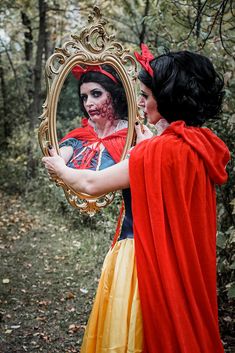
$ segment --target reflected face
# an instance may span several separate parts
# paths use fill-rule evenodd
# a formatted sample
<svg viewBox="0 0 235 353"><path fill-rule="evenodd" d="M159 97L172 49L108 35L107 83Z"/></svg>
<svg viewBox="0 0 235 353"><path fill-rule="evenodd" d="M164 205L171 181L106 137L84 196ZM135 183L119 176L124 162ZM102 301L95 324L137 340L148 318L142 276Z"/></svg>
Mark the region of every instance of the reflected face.
<svg viewBox="0 0 235 353"><path fill-rule="evenodd" d="M83 83L80 88L80 95L84 106L91 120L94 122L102 120L111 120L115 119L115 114L112 102L112 98L109 92L103 88L100 84L93 82L89 82L87 83Z"/></svg>
<svg viewBox="0 0 235 353"><path fill-rule="evenodd" d="M140 93L140 97L138 101L138 105L143 111L145 116L150 124L154 124L155 125L162 117L157 108L157 103L155 98L151 90L141 82L140 83L140 87L141 91Z"/></svg>

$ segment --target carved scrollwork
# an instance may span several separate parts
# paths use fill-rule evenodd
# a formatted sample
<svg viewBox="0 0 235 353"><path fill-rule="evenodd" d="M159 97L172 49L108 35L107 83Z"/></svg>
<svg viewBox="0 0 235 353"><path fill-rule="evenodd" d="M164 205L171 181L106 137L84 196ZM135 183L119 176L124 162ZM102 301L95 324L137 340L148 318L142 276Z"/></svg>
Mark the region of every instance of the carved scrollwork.
<svg viewBox="0 0 235 353"><path fill-rule="evenodd" d="M69 73L76 64L88 65L97 65L106 63L114 67L122 81L126 94L128 105L128 129L127 142L123 152L122 159L124 158L131 144L134 130L134 123L137 113L135 93L131 80L135 80L137 76L137 66L135 60L123 46L116 40L114 35L109 35L105 27L107 22L102 16L98 7L94 7L88 19L89 24L78 34L71 35L71 39L65 42L61 48L55 48L55 51L48 60L46 64L45 72L47 87L47 97L43 107L43 113L40 118L41 122L39 129L39 138L40 146L44 155L48 155L48 144L54 145L59 154L59 149L56 131L56 118L58 99L64 82ZM82 212L86 212L92 215L100 209L108 205L114 199L114 193L112 193L95 198L88 195L78 193L70 188L60 180L55 180L56 184L62 187L65 193L67 199L72 206L77 208Z"/></svg>
<svg viewBox="0 0 235 353"><path fill-rule="evenodd" d="M91 25L83 29L79 35L72 34L71 37L73 40L68 41L63 44L62 48L55 48L55 52L49 59L46 66L46 74L50 79L52 74L58 75L66 62L74 56L81 60L80 61L85 63L96 64L101 61L105 61L108 55L117 56L124 65L130 61L130 66L135 76L137 71L136 63L132 56L129 54L129 50L124 48L119 42L115 41L115 35L108 35L104 25L108 22L103 19L98 7L94 7L93 13L90 17L89 21Z"/></svg>
<svg viewBox="0 0 235 353"><path fill-rule="evenodd" d="M113 200L115 195L116 194L112 193L106 195L102 198L98 199L94 198L95 199L82 199L80 198L76 195L68 193L66 193L66 195L67 199L72 206L76 208L79 208L80 212L83 212L88 214L91 216L95 215L96 212L110 204Z"/></svg>

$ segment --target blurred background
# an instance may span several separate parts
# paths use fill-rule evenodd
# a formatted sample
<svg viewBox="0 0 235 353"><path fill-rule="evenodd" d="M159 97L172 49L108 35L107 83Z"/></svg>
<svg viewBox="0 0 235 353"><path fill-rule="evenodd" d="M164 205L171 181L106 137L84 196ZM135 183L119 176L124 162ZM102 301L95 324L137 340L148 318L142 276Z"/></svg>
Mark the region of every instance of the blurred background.
<svg viewBox="0 0 235 353"><path fill-rule="evenodd" d="M109 21L108 29L131 52L138 50L141 42L147 43L154 54L161 54L169 50L191 50L207 55L224 78L226 92L221 120L207 124L227 145L234 153L235 95L235 22L235 3L231 0L121 0L117 1L29 0L1 0L0 11L0 208L0 226L1 232L0 247L1 255L0 278L0 322L2 329L0 340L0 351L4 353L39 352L79 352L81 340L97 284L102 263L114 233L119 208L120 196L106 209L92 218L81 214L68 205L62 190L50 183L41 163L42 156L37 139L37 130L40 123L39 119L46 96L44 69L47 58L70 37L71 33L75 34L87 24L87 18L94 4L98 5L104 17ZM221 333L226 352L233 352L235 341L233 337L234 321L232 306L235 296L234 270L235 266L234 252L235 236L234 226L235 202L235 167L233 161L228 163L229 182L217 190L218 212L218 223L217 245L219 314ZM62 97L59 103L63 119L69 124L71 117L77 114L77 107L70 104L70 100ZM66 97L75 96L74 85L66 87Z"/></svg>

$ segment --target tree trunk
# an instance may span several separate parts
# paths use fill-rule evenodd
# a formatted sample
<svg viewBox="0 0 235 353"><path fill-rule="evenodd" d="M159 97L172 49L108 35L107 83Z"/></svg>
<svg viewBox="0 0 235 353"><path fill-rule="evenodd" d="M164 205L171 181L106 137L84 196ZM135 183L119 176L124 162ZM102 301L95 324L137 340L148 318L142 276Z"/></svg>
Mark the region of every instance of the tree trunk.
<svg viewBox="0 0 235 353"><path fill-rule="evenodd" d="M22 23L25 27L26 29L24 32L24 49L26 65L27 69L26 80L27 104L26 112L27 118L28 121L30 121L32 116L32 112L33 90L33 69L32 65L33 57L33 38L31 21L27 14L25 12L21 11L21 15Z"/></svg>
<svg viewBox="0 0 235 353"><path fill-rule="evenodd" d="M1 141L1 145L6 144L7 142L7 138L11 135L12 129L11 131L11 126L8 119L7 98L7 91L5 81L4 72L2 62L1 52L0 54L0 80L2 96L3 114L3 125L4 137Z"/></svg>
<svg viewBox="0 0 235 353"><path fill-rule="evenodd" d="M33 178L36 174L36 167L38 162L34 155L35 135L34 130L38 123L38 118L40 114L41 108L41 85L42 73L43 53L45 48L46 34L46 4L44 0L38 0L39 18L39 31L37 43L36 57L35 64L33 72L34 73L32 103L29 110L30 114L29 125L30 137L30 141L28 145L28 155L27 174L28 178Z"/></svg>
<svg viewBox="0 0 235 353"><path fill-rule="evenodd" d="M197 14L196 29L196 36L198 40L200 38L201 26L202 16L201 11L202 7L201 0L197 0Z"/></svg>
<svg viewBox="0 0 235 353"><path fill-rule="evenodd" d="M24 33L24 47L25 57L26 61L30 63L32 58L33 44L33 37L32 32L31 21L27 15L27 14L22 11L21 12L21 17L23 25L25 26L27 30Z"/></svg>
<svg viewBox="0 0 235 353"><path fill-rule="evenodd" d="M37 44L36 59L36 61L34 69L34 84L33 107L33 114L31 118L31 127L33 130L38 122L37 118L40 114L41 108L41 89L42 69L42 65L43 53L45 45L46 39L46 5L45 0L38 0L39 10L39 32Z"/></svg>
<svg viewBox="0 0 235 353"><path fill-rule="evenodd" d="M140 40L139 44L143 43L145 42L146 26L146 18L142 23L142 29L140 33L139 40ZM144 13L143 16L144 17L145 17L149 14L149 10L150 4L149 0L146 0Z"/></svg>

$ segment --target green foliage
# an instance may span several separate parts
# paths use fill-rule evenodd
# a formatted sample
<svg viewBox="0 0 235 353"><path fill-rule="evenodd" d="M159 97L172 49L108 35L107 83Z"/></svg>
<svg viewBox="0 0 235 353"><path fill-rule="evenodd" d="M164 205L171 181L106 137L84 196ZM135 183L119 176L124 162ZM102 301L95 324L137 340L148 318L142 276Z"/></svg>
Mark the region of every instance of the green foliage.
<svg viewBox="0 0 235 353"><path fill-rule="evenodd" d="M233 289L234 285L234 278L235 260L235 256L234 252L235 248L235 231L233 226L224 233L219 231L217 237L217 246L218 250L217 254L217 258L218 278L220 286L219 287L222 292L226 292L228 300L229 299L235 298Z"/></svg>
<svg viewBox="0 0 235 353"><path fill-rule="evenodd" d="M1 160L0 167L0 179L2 187L6 190L11 193L21 193L25 191L25 186L27 183L27 147L30 141L30 137L28 133L28 128L26 125L22 125L22 126L18 128L13 130L12 136L7 139L7 150L2 151L0 159ZM36 136L35 141L36 143Z"/></svg>

